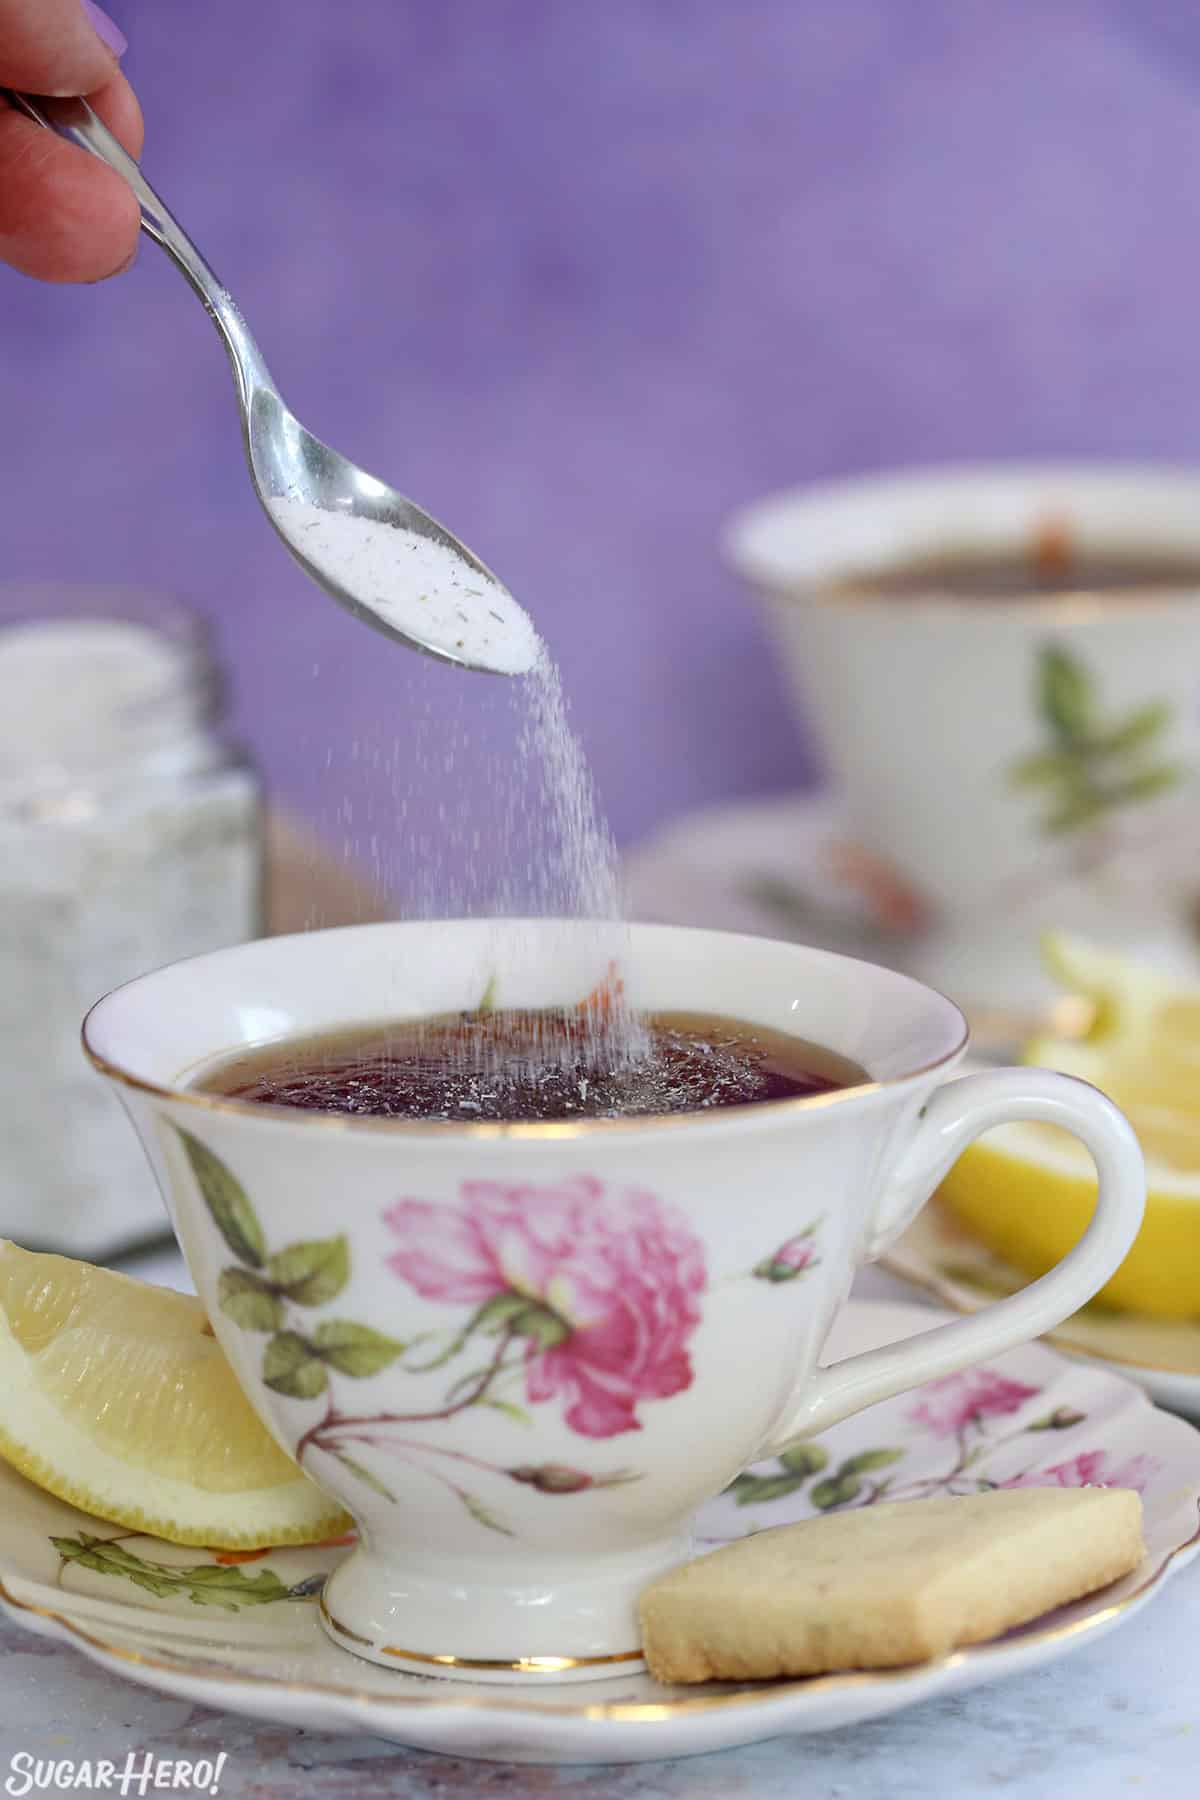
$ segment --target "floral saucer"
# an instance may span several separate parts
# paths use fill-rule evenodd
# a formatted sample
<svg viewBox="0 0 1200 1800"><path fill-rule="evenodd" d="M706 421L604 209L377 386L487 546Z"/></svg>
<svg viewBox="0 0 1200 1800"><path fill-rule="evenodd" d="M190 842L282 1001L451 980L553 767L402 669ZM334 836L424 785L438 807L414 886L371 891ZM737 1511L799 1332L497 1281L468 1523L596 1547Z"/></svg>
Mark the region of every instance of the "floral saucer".
<svg viewBox="0 0 1200 1800"><path fill-rule="evenodd" d="M782 1734L816 1731L883 1715L922 1700L1037 1666L1095 1639L1130 1616L1200 1549L1200 1435L1153 1407L1139 1389L1108 1372L1068 1361L1042 1344L1032 1344L882 1404L744 1474L699 1516L699 1549L773 1525L876 1501L979 1492L993 1486L1115 1483L1142 1491L1147 1557L1130 1577L1005 1637L913 1668L769 1683L669 1688L644 1675L526 1692L387 1671L338 1651L321 1631L316 1614L323 1578L345 1552L342 1545L237 1555L183 1549L120 1531L58 1502L0 1464L0 1605L18 1624L71 1645L116 1674L204 1705L300 1728L371 1735L461 1756L523 1762L638 1761L701 1753ZM830 1340L833 1359L928 1328L940 1318L928 1307L850 1301Z"/></svg>
<svg viewBox="0 0 1200 1800"><path fill-rule="evenodd" d="M1162 1320L1091 1305L1067 1319L1049 1338L1061 1351L1098 1362L1142 1385L1161 1406L1200 1420L1200 1321ZM923 1209L912 1226L882 1260L882 1266L961 1313L976 1312L995 1299L1027 1285L1029 1279L1006 1264L934 1202Z"/></svg>

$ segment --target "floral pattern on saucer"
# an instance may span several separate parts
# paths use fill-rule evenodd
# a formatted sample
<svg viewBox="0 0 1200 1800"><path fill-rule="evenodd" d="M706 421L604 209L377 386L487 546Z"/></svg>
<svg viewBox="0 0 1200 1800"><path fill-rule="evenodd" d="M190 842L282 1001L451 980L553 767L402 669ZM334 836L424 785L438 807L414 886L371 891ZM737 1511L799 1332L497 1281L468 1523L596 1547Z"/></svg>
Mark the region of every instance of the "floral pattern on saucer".
<svg viewBox="0 0 1200 1800"><path fill-rule="evenodd" d="M909 1431L904 1442L868 1445L835 1462L831 1456L832 1432L824 1439L800 1440L768 1465L758 1465L738 1476L728 1492L738 1507L770 1505L802 1492L810 1514L934 1496L963 1496L1019 1487L1120 1486L1143 1492L1162 1467L1158 1459L1142 1453L1118 1454L1096 1438L1105 1428L1092 1425L1080 1404L1059 1399L1048 1409L1043 1388L1014 1378L996 1366L983 1366L930 1381L910 1396L902 1418Z"/></svg>
<svg viewBox="0 0 1200 1800"><path fill-rule="evenodd" d="M18 1623L71 1644L113 1672L181 1697L298 1727L370 1734L437 1751L540 1762L638 1760L689 1754L878 1717L925 1698L1043 1663L1121 1623L1200 1548L1200 1435L1154 1407L1127 1381L1034 1344L875 1407L747 1472L761 1487L749 1491L738 1484L703 1509L698 1524L701 1544L710 1545L837 1506L871 1504L882 1481L894 1499L972 1481L1128 1482L1142 1489L1147 1557L1126 1579L1000 1640L912 1669L799 1681L673 1689L640 1674L560 1688L487 1687L383 1669L339 1651L321 1632L312 1598L345 1551L345 1542L227 1560L119 1532L64 1505L0 1464L0 1604ZM851 1302L833 1327L830 1361L926 1329L946 1318L931 1308Z"/></svg>

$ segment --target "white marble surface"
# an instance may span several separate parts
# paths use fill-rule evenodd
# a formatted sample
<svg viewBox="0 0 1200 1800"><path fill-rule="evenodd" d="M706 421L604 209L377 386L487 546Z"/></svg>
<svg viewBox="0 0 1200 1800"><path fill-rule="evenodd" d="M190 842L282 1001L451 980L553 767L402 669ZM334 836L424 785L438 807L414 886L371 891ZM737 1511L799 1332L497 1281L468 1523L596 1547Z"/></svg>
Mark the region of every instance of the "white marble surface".
<svg viewBox="0 0 1200 1800"><path fill-rule="evenodd" d="M1143 1793L1157 1800L1195 1800L1200 1793L1200 1562L1175 1576L1155 1602L1096 1645L1030 1675L919 1706L881 1721L818 1736L784 1739L708 1757L632 1766L519 1767L471 1763L409 1751L368 1738L330 1737L256 1723L158 1695L100 1671L75 1652L0 1622L0 1793L5 1793L11 1757L22 1750L42 1758L123 1761L128 1751L174 1759L199 1759L227 1752L219 1794L289 1800L295 1797L371 1797L538 1796L610 1800L860 1800L1129 1800ZM870 1297L912 1296L896 1282L872 1270L861 1277L859 1291ZM141 1260L137 1272L186 1286L178 1261L158 1257Z"/></svg>

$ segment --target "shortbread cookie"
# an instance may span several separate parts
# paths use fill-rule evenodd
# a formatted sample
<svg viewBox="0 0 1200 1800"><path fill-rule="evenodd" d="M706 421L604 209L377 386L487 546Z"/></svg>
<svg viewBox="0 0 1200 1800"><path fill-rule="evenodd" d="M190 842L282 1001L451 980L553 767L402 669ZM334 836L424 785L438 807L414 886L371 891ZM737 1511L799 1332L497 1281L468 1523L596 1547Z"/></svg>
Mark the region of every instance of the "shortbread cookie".
<svg viewBox="0 0 1200 1800"><path fill-rule="evenodd" d="M1027 1488L971 1496L879 1504L763 1531L683 1565L647 1588L639 1601L643 1646L650 1672L666 1683L801 1676L837 1670L900 1666L936 1658L959 1646L984 1641L1107 1584L1136 1567L1143 1555L1140 1496L1122 1488Z"/></svg>

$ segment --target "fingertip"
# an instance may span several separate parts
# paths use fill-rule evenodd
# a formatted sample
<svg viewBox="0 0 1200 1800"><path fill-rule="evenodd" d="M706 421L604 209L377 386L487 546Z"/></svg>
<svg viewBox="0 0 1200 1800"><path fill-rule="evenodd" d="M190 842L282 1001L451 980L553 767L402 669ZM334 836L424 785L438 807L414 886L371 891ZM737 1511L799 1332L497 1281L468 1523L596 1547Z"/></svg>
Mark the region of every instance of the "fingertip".
<svg viewBox="0 0 1200 1800"><path fill-rule="evenodd" d="M79 0L0 0L0 35L3 45L3 85L37 94L71 96L101 87L111 80L118 67L114 50L97 32Z"/></svg>

